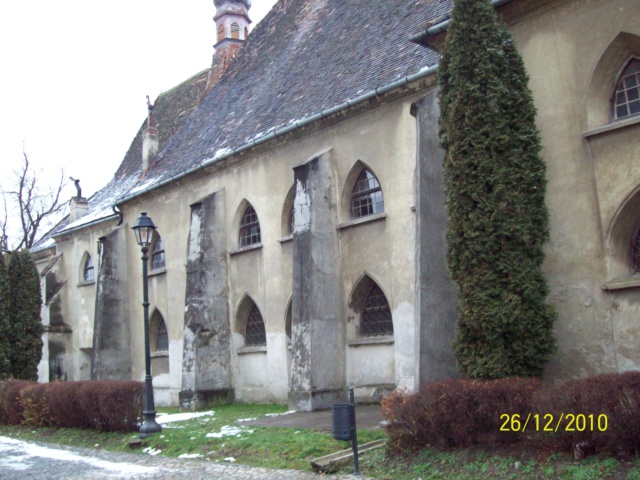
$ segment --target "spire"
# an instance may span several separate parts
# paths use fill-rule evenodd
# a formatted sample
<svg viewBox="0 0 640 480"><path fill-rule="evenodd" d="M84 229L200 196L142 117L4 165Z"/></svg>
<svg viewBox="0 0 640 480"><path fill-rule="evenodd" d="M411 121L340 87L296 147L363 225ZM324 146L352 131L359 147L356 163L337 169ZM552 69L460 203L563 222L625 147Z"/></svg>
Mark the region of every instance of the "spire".
<svg viewBox="0 0 640 480"><path fill-rule="evenodd" d="M251 0L214 0L214 4L216 8L216 14L213 19L216 27L216 42L214 46L215 50L207 84L207 90L211 89L217 82L227 68L231 60L243 45L249 33L249 26L251 22L248 11L251 7Z"/></svg>

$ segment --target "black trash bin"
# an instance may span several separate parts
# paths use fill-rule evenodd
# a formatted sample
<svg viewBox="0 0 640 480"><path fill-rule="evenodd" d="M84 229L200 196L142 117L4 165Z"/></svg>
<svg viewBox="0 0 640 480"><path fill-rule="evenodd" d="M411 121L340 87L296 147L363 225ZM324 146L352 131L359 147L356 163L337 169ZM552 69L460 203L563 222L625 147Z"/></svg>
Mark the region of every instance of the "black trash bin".
<svg viewBox="0 0 640 480"><path fill-rule="evenodd" d="M332 407L332 415L333 435L334 439L339 440L349 441L353 440L355 432L355 406L352 404L334 404Z"/></svg>

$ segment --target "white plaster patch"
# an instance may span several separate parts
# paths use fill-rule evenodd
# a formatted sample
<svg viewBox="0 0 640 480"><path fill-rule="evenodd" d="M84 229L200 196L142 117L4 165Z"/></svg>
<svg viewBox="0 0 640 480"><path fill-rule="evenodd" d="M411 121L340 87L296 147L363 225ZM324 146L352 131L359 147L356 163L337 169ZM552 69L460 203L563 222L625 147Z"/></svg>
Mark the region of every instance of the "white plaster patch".
<svg viewBox="0 0 640 480"><path fill-rule="evenodd" d="M414 351L415 347L414 342L415 337L414 316L414 307L407 302L402 302L394 310L392 314L394 325L395 365L395 383L400 387L413 391L414 386L415 368L415 355Z"/></svg>
<svg viewBox="0 0 640 480"><path fill-rule="evenodd" d="M188 261L193 261L197 260L201 250L200 242L201 220L199 213L193 213L191 216L191 224L189 230L189 242Z"/></svg>
<svg viewBox="0 0 640 480"><path fill-rule="evenodd" d="M82 455L63 450L40 446L6 437L0 437L0 465L2 466L21 471L30 468L33 463L38 464L37 458L46 458L70 462L81 462L91 466L112 472L116 472L121 476L129 476L133 478L140 475L157 473L158 469L153 467L148 467L127 463L116 463Z"/></svg>
<svg viewBox="0 0 640 480"><path fill-rule="evenodd" d="M293 229L294 233L300 233L309 231L311 226L310 201L309 195L305 190L305 188L300 180L297 180L296 185L296 192L294 202L294 222Z"/></svg>

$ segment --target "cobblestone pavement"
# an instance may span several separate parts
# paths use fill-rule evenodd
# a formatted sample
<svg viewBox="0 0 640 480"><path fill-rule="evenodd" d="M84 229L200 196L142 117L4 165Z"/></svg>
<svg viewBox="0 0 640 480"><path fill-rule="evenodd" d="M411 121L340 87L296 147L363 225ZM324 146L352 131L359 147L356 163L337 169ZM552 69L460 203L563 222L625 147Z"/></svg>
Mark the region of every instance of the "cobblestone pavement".
<svg viewBox="0 0 640 480"><path fill-rule="evenodd" d="M366 477L356 477L352 475L326 476L293 470L280 470L210 462L197 460L155 457L147 455L113 452L32 442L20 441L6 437L0 437L0 478L5 480L32 479L42 480L141 479L185 480L216 479L245 480L319 480L323 478L327 480L366 479Z"/></svg>

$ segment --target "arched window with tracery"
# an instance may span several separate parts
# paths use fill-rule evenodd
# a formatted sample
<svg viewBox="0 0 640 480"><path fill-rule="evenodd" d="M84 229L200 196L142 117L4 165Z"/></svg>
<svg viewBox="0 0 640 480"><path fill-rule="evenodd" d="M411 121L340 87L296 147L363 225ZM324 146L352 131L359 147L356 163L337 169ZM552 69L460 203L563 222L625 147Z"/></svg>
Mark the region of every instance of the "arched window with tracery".
<svg viewBox="0 0 640 480"><path fill-rule="evenodd" d="M261 239L260 226L257 214L252 206L248 205L242 217L239 232L239 241L240 247L248 246L261 243Z"/></svg>
<svg viewBox="0 0 640 480"><path fill-rule="evenodd" d="M360 335L368 337L371 336L379 336L394 335L391 311L390 307L385 295L377 284L373 282L364 300L360 317Z"/></svg>
<svg viewBox="0 0 640 480"><path fill-rule="evenodd" d="M358 218L384 212L384 201L381 187L375 175L367 169L363 169L356 181L352 190L351 203L351 218Z"/></svg>
<svg viewBox="0 0 640 480"><path fill-rule="evenodd" d="M247 317L245 331L245 346L266 346L266 336L265 325L261 314L257 306L254 304L250 310Z"/></svg>
<svg viewBox="0 0 640 480"><path fill-rule="evenodd" d="M151 257L151 270L156 270L165 268L166 264L165 259L165 251L163 242L161 237L158 235L153 245Z"/></svg>
<svg viewBox="0 0 640 480"><path fill-rule="evenodd" d="M95 278L95 274L93 261L91 256L87 254L86 259L84 263L83 270L83 282L86 283L94 282Z"/></svg>
<svg viewBox="0 0 640 480"><path fill-rule="evenodd" d="M159 318L155 338L155 351L168 351L168 333L166 325L162 318Z"/></svg>
<svg viewBox="0 0 640 480"><path fill-rule="evenodd" d="M621 119L640 114L640 60L634 58L628 61L619 77L615 90L614 99L614 115L615 119Z"/></svg>

